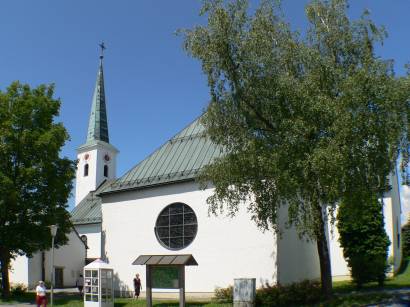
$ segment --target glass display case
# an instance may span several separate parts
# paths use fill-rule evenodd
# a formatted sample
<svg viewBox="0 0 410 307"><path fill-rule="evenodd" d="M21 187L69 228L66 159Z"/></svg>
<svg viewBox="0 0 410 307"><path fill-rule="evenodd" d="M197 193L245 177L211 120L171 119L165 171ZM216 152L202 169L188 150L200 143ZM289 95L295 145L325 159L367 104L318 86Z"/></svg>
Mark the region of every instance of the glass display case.
<svg viewBox="0 0 410 307"><path fill-rule="evenodd" d="M113 283L113 269L106 263L98 259L88 265L84 267L84 306L95 307L93 306L109 307L114 306Z"/></svg>

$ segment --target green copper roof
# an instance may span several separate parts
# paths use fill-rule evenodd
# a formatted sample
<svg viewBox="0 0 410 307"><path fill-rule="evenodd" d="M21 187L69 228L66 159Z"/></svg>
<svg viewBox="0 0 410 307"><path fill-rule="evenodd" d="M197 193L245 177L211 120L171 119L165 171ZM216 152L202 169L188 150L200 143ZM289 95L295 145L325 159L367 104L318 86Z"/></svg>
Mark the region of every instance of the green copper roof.
<svg viewBox="0 0 410 307"><path fill-rule="evenodd" d="M201 124L198 118L145 159L138 164L123 176L101 190L100 194L116 192L125 190L136 189L153 186L194 179L198 172L205 166L212 162L213 159L222 155L221 149L211 142L204 134L204 128Z"/></svg>
<svg viewBox="0 0 410 307"><path fill-rule="evenodd" d="M82 224L101 223L102 220L101 215L101 198L95 195L99 192L104 189L104 187L108 186L113 181L105 181L94 191L89 192L89 194L72 210L71 215L71 222L75 225Z"/></svg>
<svg viewBox="0 0 410 307"><path fill-rule="evenodd" d="M87 143L91 142L95 140L100 140L109 143L108 127L107 118L105 98L104 82L103 69L103 56L100 56L100 61L95 88L92 101L92 105L89 123L87 138Z"/></svg>

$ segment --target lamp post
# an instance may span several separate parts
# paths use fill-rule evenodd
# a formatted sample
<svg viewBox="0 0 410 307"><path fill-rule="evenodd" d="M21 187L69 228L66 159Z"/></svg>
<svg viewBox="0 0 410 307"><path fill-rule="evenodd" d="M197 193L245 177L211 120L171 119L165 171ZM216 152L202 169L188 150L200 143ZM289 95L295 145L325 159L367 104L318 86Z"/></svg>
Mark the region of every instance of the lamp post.
<svg viewBox="0 0 410 307"><path fill-rule="evenodd" d="M51 290L50 297L51 307L53 307L53 294L54 276L54 241L57 231L57 225L51 225L50 228L52 238L52 242L51 259Z"/></svg>

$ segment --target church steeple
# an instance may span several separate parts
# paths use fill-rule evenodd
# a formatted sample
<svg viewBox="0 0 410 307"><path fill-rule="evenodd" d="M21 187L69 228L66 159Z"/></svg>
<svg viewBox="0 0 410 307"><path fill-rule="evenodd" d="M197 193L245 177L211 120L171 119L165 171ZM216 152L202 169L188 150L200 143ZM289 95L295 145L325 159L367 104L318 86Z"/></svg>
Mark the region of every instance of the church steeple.
<svg viewBox="0 0 410 307"><path fill-rule="evenodd" d="M103 67L103 52L105 48L104 43L100 43L101 51L99 69L97 74L97 78L93 96L87 136L87 144L97 140L102 141L109 143L109 139L107 117L105 98L104 82Z"/></svg>
<svg viewBox="0 0 410 307"><path fill-rule="evenodd" d="M77 148L77 156L78 162L76 176L76 193L75 206L91 191L95 191L105 180L111 180L116 178L116 158L118 151L114 146L109 143L107 116L105 96L103 68L103 53L105 48L104 43L100 44L101 50L100 61L92 103L91 112L90 116L86 143Z"/></svg>

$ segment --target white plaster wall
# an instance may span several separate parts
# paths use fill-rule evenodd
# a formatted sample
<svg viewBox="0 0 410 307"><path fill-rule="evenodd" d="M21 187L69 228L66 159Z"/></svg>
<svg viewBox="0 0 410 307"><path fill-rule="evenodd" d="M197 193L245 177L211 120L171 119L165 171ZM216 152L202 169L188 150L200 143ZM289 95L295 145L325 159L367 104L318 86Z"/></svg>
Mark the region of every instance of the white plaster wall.
<svg viewBox="0 0 410 307"><path fill-rule="evenodd" d="M63 281L64 287L74 287L76 280L78 276L82 271L85 264L85 259L86 255L85 246L77 235L74 231L73 231L68 234L69 240L67 245L62 246L54 251L54 267L58 267L63 268ZM45 251L45 270L46 280L49 281L51 280L51 250Z"/></svg>
<svg viewBox="0 0 410 307"><path fill-rule="evenodd" d="M41 256L42 252L38 252L34 254L33 254L31 258L28 259L28 268L29 266L28 275L28 284L29 288L33 288L37 285L39 280L42 280L42 258Z"/></svg>
<svg viewBox="0 0 410 307"><path fill-rule="evenodd" d="M110 145L105 146L99 143L98 145L82 148L78 152L77 157L78 161L76 173L76 189L75 206L91 191L93 191L106 179L112 179L116 178L116 159L117 151ZM104 177L103 171L104 165L108 165L108 177ZM89 167L88 176L84 177L84 167L88 163ZM110 161L105 161L104 157L107 153L110 157ZM88 160L84 159L87 153L89 156Z"/></svg>
<svg viewBox="0 0 410 307"><path fill-rule="evenodd" d="M11 262L11 268L9 272L9 275L10 283L22 283L26 285L28 285L28 258L25 256L18 256L13 260Z"/></svg>
<svg viewBox="0 0 410 307"><path fill-rule="evenodd" d="M391 241L392 243L392 248L394 260L394 272L396 272L400 267L402 259L401 236L401 215L402 211L401 206L400 189L397 175L395 173L390 176L390 183L392 187L391 193L392 207L392 227L393 233Z"/></svg>
<svg viewBox="0 0 410 307"><path fill-rule="evenodd" d="M105 239L103 243L106 260L113 266L117 281L117 289L133 291L132 280L136 272L140 274L145 288L145 266L132 266L131 264L140 254L193 254L199 265L186 268L186 291L191 292L212 292L217 287L225 287L233 284L233 278L254 277L257 281L257 286L265 282L276 282L276 242L275 235L271 232L262 233L250 219L250 215L243 210L234 218L208 216L208 206L205 201L213 190L198 191L196 183L183 183L149 189L115 194L103 197L103 203L102 207L103 221L102 229ZM168 205L175 202L182 202L187 204L195 211L198 221L198 233L192 244L184 249L177 251L171 251L161 246L157 240L154 231L155 222L160 212Z"/></svg>
<svg viewBox="0 0 410 307"><path fill-rule="evenodd" d="M331 268L333 277L343 277L350 276L350 271L348 267L347 263L343 255L343 250L339 242L340 235L336 225L331 225L328 222L329 236L329 248L331 260ZM337 211L335 213L337 216Z"/></svg>
<svg viewBox="0 0 410 307"><path fill-rule="evenodd" d="M383 211L385 227L386 232L389 238L391 243L389 246L388 254L393 256L393 251L394 233L393 210L392 207L392 198L390 197L384 197L383 200ZM390 192L389 195L387 196L390 196Z"/></svg>
<svg viewBox="0 0 410 307"><path fill-rule="evenodd" d="M279 223L281 234L278 240L278 255L277 259L278 277L278 282L281 284L287 284L308 279L316 279L320 278L320 269L317 251L316 242L300 239L294 227L286 227L285 224L288 220L287 207L284 206L279 209Z"/></svg>
<svg viewBox="0 0 410 307"><path fill-rule="evenodd" d="M87 236L87 245L89 249L87 251L87 258L101 258L101 223L94 223L96 224L91 224L75 225L75 229L76 229L80 236L85 235Z"/></svg>

